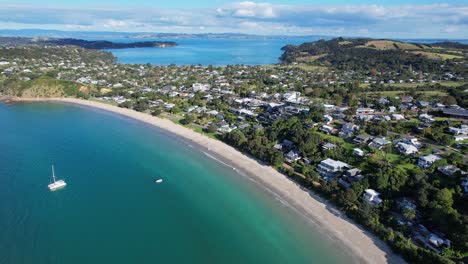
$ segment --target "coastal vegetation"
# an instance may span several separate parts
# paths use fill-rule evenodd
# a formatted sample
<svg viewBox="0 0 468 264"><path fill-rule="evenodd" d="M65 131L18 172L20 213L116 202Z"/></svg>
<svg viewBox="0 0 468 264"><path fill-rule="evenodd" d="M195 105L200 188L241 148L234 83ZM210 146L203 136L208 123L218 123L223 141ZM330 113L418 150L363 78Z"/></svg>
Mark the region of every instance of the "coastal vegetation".
<svg viewBox="0 0 468 264"><path fill-rule="evenodd" d="M169 47L173 47L177 45L175 42L169 41L149 41L137 42L121 43L102 40L98 40L92 41L79 39L69 38L35 38L13 37L0 37L0 46L24 46L29 45L52 46L75 46L88 49L122 49L133 48L154 47L158 47L162 48Z"/></svg>
<svg viewBox="0 0 468 264"><path fill-rule="evenodd" d="M411 263L464 263L468 253L468 208L466 204L468 187L466 107L468 107L466 45L450 43L421 44L384 40L338 38L330 41L321 41L284 48L283 65L257 66L232 65L224 67L202 66L181 66L127 65L117 63L111 54L72 46L54 47L31 46L19 47L4 47L0 49L0 93L6 96L41 97L65 96L91 98L165 118L218 139L257 159L260 163L270 165L302 185L330 200L351 218L377 235ZM345 164L344 168L332 173L323 170L324 164ZM378 196L375 200L369 198L368 193ZM423 163L429 159L433 159L431 164Z"/></svg>

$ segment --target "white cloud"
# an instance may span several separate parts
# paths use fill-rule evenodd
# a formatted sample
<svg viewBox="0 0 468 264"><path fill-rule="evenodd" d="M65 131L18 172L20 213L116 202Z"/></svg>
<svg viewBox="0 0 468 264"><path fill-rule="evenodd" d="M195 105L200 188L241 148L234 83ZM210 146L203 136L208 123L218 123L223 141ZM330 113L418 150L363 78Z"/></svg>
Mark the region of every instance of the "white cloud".
<svg viewBox="0 0 468 264"><path fill-rule="evenodd" d="M445 37L468 38L468 6L445 4L388 6L374 5L278 5L265 2L260 3L248 1L231 3L215 8L203 8L191 10L182 9L130 8L113 7L107 8L88 7L84 8L58 8L35 6L3 5L0 11L0 26L11 28L46 28L80 30L101 30L151 32L232 32L262 34L286 34L290 35L307 34L340 35L350 36L357 35L361 36L415 38L428 37Z"/></svg>

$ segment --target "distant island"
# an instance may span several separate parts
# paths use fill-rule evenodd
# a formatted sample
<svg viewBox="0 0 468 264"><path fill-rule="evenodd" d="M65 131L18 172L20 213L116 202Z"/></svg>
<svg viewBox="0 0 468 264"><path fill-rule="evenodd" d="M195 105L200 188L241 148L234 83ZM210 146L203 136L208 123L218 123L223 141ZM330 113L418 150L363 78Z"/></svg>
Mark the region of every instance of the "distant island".
<svg viewBox="0 0 468 264"><path fill-rule="evenodd" d="M177 43L168 41L146 41L142 42L120 43L108 41L98 40L100 41L91 41L79 39L69 38L34 38L12 37L0 37L0 46L14 46L37 45L62 46L76 46L88 49L119 49L134 48L155 47L164 48L177 46Z"/></svg>

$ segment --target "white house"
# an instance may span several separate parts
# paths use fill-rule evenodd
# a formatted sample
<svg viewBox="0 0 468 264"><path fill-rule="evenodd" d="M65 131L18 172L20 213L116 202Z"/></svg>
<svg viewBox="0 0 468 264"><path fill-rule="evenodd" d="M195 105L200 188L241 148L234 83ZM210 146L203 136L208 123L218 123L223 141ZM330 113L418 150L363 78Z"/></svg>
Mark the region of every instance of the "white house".
<svg viewBox="0 0 468 264"><path fill-rule="evenodd" d="M366 189L364 194L363 195L363 199L368 202L369 202L374 205L378 205L382 203L382 199L379 197L380 195L381 194L372 189Z"/></svg>
<svg viewBox="0 0 468 264"><path fill-rule="evenodd" d="M379 149L379 150L384 148L386 145L391 144L391 142L387 140L383 137L378 137L380 138L374 138L370 144L368 145L371 147L373 147Z"/></svg>
<svg viewBox="0 0 468 264"><path fill-rule="evenodd" d="M287 92L289 93L285 93L283 94L283 98L285 101L292 102L296 102L299 98L301 94L300 92Z"/></svg>
<svg viewBox="0 0 468 264"><path fill-rule="evenodd" d="M454 140L457 141L461 141L468 140L468 135L457 135L459 136L454 136Z"/></svg>
<svg viewBox="0 0 468 264"><path fill-rule="evenodd" d="M417 148L421 148L423 146L422 143L421 144L417 138L404 138L402 141L402 142L413 146Z"/></svg>
<svg viewBox="0 0 468 264"><path fill-rule="evenodd" d="M286 161L290 163L294 163L296 161L300 160L301 158L298 151L294 150L290 150L285 156Z"/></svg>
<svg viewBox="0 0 468 264"><path fill-rule="evenodd" d="M460 128L450 127L449 126L448 131L456 136L461 135L468 135L468 125L461 125L461 127Z"/></svg>
<svg viewBox="0 0 468 264"><path fill-rule="evenodd" d="M208 84L194 83L192 86L192 90L195 92L204 92L209 90L210 89L210 85Z"/></svg>
<svg viewBox="0 0 468 264"><path fill-rule="evenodd" d="M418 162L418 166L424 169L429 168L433 165L433 163L437 161L442 159L440 156L431 154L430 155L424 156L419 157Z"/></svg>
<svg viewBox="0 0 468 264"><path fill-rule="evenodd" d="M323 177L326 179L329 178L334 178L340 173L350 168L351 166L341 161L337 161L332 159L327 159L320 162L317 168L317 172Z"/></svg>
<svg viewBox="0 0 468 264"><path fill-rule="evenodd" d="M354 148L353 150L353 154L354 154L358 156L363 157L365 155L364 151L358 148Z"/></svg>
<svg viewBox="0 0 468 264"><path fill-rule="evenodd" d="M392 114L391 117L392 120L397 120L395 121L403 120L405 119L404 115L400 114Z"/></svg>
<svg viewBox="0 0 468 264"><path fill-rule="evenodd" d="M396 146L397 146L401 154L405 155L409 155L418 153L418 149L415 146L411 145L402 142L398 142Z"/></svg>
<svg viewBox="0 0 468 264"><path fill-rule="evenodd" d="M331 134L333 131L333 127L325 125L324 124L321 128L321 132L322 131L326 133Z"/></svg>
<svg viewBox="0 0 468 264"><path fill-rule="evenodd" d="M326 124L330 124L333 120L333 119L334 118L329 115L324 115L325 122Z"/></svg>
<svg viewBox="0 0 468 264"><path fill-rule="evenodd" d="M431 122L436 121L433 118L433 116L426 114L423 114L419 115L419 120L423 121L424 122Z"/></svg>

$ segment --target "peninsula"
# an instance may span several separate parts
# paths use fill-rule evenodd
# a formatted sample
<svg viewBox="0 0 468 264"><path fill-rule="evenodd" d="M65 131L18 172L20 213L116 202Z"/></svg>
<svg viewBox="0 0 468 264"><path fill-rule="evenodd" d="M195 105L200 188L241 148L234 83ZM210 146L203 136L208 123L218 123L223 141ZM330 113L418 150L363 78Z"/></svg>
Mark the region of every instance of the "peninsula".
<svg viewBox="0 0 468 264"><path fill-rule="evenodd" d="M132 42L126 43L114 42L102 40L86 40L70 38L34 38L12 37L0 37L0 46L14 46L37 45L60 46L77 46L82 48L91 49L115 49L138 48L156 47L160 48L173 47L177 46L177 43L169 41L154 41Z"/></svg>

